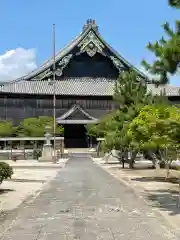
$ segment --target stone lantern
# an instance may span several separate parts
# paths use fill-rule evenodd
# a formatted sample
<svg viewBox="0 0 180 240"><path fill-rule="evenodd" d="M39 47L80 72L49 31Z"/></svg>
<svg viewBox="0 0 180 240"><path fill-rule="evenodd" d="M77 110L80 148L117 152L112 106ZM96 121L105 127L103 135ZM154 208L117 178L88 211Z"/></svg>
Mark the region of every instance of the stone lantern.
<svg viewBox="0 0 180 240"><path fill-rule="evenodd" d="M51 133L52 128L49 126L48 125L45 129L46 132L44 136L45 136L45 142L43 146L42 152L42 156L39 159L40 162L52 162L53 160L52 148L51 139L52 134Z"/></svg>
<svg viewBox="0 0 180 240"><path fill-rule="evenodd" d="M46 132L44 136L45 136L45 144L43 145L45 145L48 146L46 145L51 146L51 138L52 134L50 133L52 129L50 126L46 126L45 130Z"/></svg>

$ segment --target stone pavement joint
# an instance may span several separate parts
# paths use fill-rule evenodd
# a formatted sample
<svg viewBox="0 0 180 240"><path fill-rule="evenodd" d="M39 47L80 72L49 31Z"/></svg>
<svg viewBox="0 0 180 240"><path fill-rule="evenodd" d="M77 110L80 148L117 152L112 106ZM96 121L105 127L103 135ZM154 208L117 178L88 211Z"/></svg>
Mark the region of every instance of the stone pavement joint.
<svg viewBox="0 0 180 240"><path fill-rule="evenodd" d="M49 187L41 192L34 201L28 204L20 210L12 226L8 229L3 229L0 225L0 232L3 233L0 239L6 240L9 239L17 240L21 239L32 240L48 240L65 239L72 240L76 239L83 240L93 240L97 239L110 240L117 240L121 239L126 240L169 240L167 239L175 240L179 239L170 227L161 217L156 215L149 206L144 203L141 199L137 197L131 189L123 185L116 179L94 163L87 154L73 154L64 168L60 170L56 178L51 182Z"/></svg>

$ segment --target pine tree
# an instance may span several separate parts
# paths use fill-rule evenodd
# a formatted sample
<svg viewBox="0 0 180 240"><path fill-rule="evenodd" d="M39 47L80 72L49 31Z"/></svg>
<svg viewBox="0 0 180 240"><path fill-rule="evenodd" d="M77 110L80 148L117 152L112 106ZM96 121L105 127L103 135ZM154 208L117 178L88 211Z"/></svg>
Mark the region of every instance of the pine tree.
<svg viewBox="0 0 180 240"><path fill-rule="evenodd" d="M164 31L167 36L167 40L163 37L158 41L154 43L149 43L147 47L151 52L155 55L156 59L153 64L150 64L143 60L142 63L146 70L150 72L152 75L160 77L158 78L160 79L153 82L158 82L161 84L165 84L169 82L169 76L177 73L179 68L180 60L180 21L178 20L177 19L175 26L176 26L174 31L170 26L169 23L165 23L163 26ZM180 8L180 0L169 0L169 4L171 7Z"/></svg>
<svg viewBox="0 0 180 240"><path fill-rule="evenodd" d="M119 78L116 83L115 87L114 100L120 104L120 109L124 111L126 111L130 108L136 108L137 106L141 107L141 105L145 105L148 104L153 101L153 98L151 94L147 92L147 87L146 82L139 78L134 70L129 72L122 72L119 77Z"/></svg>
<svg viewBox="0 0 180 240"><path fill-rule="evenodd" d="M180 0L168 0L169 5L176 8L180 8Z"/></svg>
<svg viewBox="0 0 180 240"><path fill-rule="evenodd" d="M106 123L105 140L103 143L103 146L106 151L114 149L119 150L122 154L122 155L127 157L127 153L130 152L131 154L131 158L129 164L130 168L133 168L133 164L137 153L136 149L130 148L130 140L127 134L129 125L134 118L138 115L142 107L148 104L152 104L155 99L152 94L147 92L147 87L145 82L137 76L136 72L132 71L128 72L127 71L121 73L116 83L115 88L114 100L119 104L119 108L111 117L110 122Z"/></svg>

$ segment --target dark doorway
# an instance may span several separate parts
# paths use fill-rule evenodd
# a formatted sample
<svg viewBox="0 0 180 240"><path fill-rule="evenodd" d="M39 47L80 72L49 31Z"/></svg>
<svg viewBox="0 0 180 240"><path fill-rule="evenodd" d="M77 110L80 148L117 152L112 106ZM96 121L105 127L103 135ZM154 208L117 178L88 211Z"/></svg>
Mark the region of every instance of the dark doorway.
<svg viewBox="0 0 180 240"><path fill-rule="evenodd" d="M88 146L87 130L83 124L65 124L64 127L64 140L65 148L87 148Z"/></svg>

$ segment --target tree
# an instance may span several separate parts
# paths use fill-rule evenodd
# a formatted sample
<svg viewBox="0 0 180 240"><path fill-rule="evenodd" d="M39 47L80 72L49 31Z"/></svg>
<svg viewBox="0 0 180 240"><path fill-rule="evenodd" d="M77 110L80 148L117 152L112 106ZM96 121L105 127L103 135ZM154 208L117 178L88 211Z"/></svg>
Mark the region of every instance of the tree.
<svg viewBox="0 0 180 240"><path fill-rule="evenodd" d="M180 132L180 109L174 106L170 106L165 104L158 105L159 104L149 105L142 108L138 116L130 123L128 131L128 135L131 140L131 145L141 151L147 150L152 152L154 157L153 158L154 167L159 168L159 165L155 153L158 152L161 159L165 161L168 171L171 162L174 158L180 145L179 146Z"/></svg>
<svg viewBox="0 0 180 240"><path fill-rule="evenodd" d="M0 136L3 137L11 137L16 131L16 127L13 126L12 121L1 120L0 123Z"/></svg>
<svg viewBox="0 0 180 240"><path fill-rule="evenodd" d="M96 124L92 123L94 124L89 124L87 125L88 135L94 137L100 137L99 130L98 132L99 128L98 130L98 124Z"/></svg>
<svg viewBox="0 0 180 240"><path fill-rule="evenodd" d="M147 104L153 101L155 99L154 98L150 92L148 94L147 90L147 86L145 81L139 77L135 71L132 70L128 72L126 71L121 73L117 81L116 80L115 88L114 99L118 104L119 102L120 108L121 110L126 112L129 107L133 107L136 108L137 106L140 107L145 104Z"/></svg>
<svg viewBox="0 0 180 240"><path fill-rule="evenodd" d="M168 2L171 7L180 8L180 0L168 0Z"/></svg>
<svg viewBox="0 0 180 240"><path fill-rule="evenodd" d="M153 103L155 99L150 92L148 94L146 84L142 79L141 80L133 70L129 72L122 72L119 77L116 83L115 88L114 100L119 104L119 109L110 114L108 118L107 118L98 125L101 130L104 134L105 141L103 141L102 146L104 151L109 151L113 149L119 150L121 152L121 156L128 158L128 152L131 152L130 167L132 168L137 153L130 145L130 141L129 136L127 136L128 127L132 120L138 115L141 108L145 105Z"/></svg>
<svg viewBox="0 0 180 240"><path fill-rule="evenodd" d="M180 21L178 20L177 19L175 29L174 31L167 22L163 25L163 28L167 36L167 40L163 37L158 41L154 43L149 43L147 47L151 52L155 55L156 59L152 64L147 63L144 59L142 63L146 70L150 72L152 75L160 77L159 78L157 82L157 80L153 81L161 84L165 84L169 82L169 76L172 75L176 74L179 68L180 58ZM180 8L180 1L178 0L169 0L169 5L176 8Z"/></svg>
<svg viewBox="0 0 180 240"><path fill-rule="evenodd" d="M40 137L44 136L45 132L46 132L46 128L47 126L51 127L53 133L53 119L52 117L42 116L40 117L34 118L30 118L24 119L24 121L20 123L19 127L18 128L18 134L22 136ZM56 124L56 134L62 134L64 130L63 127Z"/></svg>
<svg viewBox="0 0 180 240"><path fill-rule="evenodd" d="M102 138L106 135L107 131L109 131L113 129L115 130L116 125L115 127L114 123L115 117L118 116L118 112L116 110L108 114L101 119L100 119L99 123L91 124L90 124L86 127L88 127L88 135L96 137L102 137Z"/></svg>

